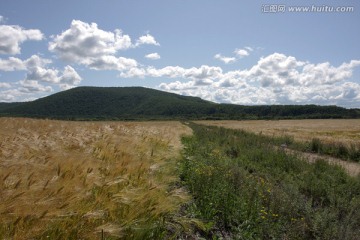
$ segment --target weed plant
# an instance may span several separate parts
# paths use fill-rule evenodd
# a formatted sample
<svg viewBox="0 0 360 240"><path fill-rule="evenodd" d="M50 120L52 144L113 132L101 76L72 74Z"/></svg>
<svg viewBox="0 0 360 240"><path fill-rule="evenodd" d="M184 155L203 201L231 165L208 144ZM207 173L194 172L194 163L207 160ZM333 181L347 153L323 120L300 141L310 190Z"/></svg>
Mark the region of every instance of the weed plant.
<svg viewBox="0 0 360 240"><path fill-rule="evenodd" d="M301 160L296 156L274 147L274 142L281 140L239 130L235 130L191 124L194 134L183 138L184 147L181 168L181 179L193 196L193 202L189 205L187 210L196 217L213 226L211 230L203 234L204 238L253 239L356 239L360 236L360 177L350 177L338 166L330 165L320 159L313 164Z"/></svg>

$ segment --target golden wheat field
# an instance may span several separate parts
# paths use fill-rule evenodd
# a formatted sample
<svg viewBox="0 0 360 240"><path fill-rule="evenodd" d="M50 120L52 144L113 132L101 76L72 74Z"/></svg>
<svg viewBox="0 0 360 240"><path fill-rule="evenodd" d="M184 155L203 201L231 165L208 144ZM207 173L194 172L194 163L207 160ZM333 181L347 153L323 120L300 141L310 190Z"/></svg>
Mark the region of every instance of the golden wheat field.
<svg viewBox="0 0 360 240"><path fill-rule="evenodd" d="M346 144L352 143L357 144L360 142L360 119L315 119L310 120L273 120L269 121L265 120L237 121L197 121L197 123L214 126L218 126L236 129L241 129L271 136L279 136L286 135L294 137L295 140L304 141L308 141L317 138L327 143L340 142Z"/></svg>
<svg viewBox="0 0 360 240"><path fill-rule="evenodd" d="M181 219L176 219L176 213L180 204L188 200L188 194L176 185L176 163L181 146L180 137L185 134L191 134L191 130L178 122L72 122L15 118L0 118L0 236L4 239L52 239L56 237L65 239L73 237L85 239L101 239L100 236L136 238L136 234L142 230L156 228L160 219L169 225L173 222L181 222Z"/></svg>

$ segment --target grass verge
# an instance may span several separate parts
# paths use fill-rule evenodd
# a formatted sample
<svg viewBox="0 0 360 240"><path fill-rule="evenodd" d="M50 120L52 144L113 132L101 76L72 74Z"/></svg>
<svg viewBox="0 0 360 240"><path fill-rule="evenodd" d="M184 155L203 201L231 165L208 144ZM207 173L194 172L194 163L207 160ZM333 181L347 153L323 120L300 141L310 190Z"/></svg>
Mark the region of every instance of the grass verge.
<svg viewBox="0 0 360 240"><path fill-rule="evenodd" d="M183 138L184 150L181 166L181 178L193 196L194 200L187 210L195 217L214 225L209 232L202 234L207 238L252 239L357 239L360 234L360 176L355 178L347 175L344 170L337 166L330 165L320 160L310 164L284 152L280 149L273 149L274 142L269 141L268 137L242 131L191 124L194 135Z"/></svg>

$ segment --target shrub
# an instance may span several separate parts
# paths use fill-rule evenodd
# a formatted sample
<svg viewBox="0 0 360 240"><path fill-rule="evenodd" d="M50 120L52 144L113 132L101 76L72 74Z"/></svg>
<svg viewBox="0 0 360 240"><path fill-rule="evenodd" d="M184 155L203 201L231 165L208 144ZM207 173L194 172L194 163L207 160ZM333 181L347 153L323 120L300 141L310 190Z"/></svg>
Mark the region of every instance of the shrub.
<svg viewBox="0 0 360 240"><path fill-rule="evenodd" d="M315 138L314 137L311 141L310 146L310 151L317 153L320 153L322 149L323 146L320 140L321 139Z"/></svg>

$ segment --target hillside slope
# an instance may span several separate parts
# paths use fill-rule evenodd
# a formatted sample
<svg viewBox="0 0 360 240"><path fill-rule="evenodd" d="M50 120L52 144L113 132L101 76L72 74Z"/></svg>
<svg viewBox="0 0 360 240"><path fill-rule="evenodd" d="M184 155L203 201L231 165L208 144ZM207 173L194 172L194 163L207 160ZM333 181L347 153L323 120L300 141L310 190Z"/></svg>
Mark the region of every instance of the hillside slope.
<svg viewBox="0 0 360 240"><path fill-rule="evenodd" d="M218 104L203 100L197 97L182 96L180 95L147 88L137 87L79 87L54 94L31 102L21 103L0 103L0 116L15 116L48 118L78 120L85 119L107 119L111 120L142 119L257 119L312 118L360 118L360 109L347 109L335 106L296 105L247 106L228 104Z"/></svg>
<svg viewBox="0 0 360 240"><path fill-rule="evenodd" d="M23 104L24 103L18 102L8 103L4 102L0 102L0 112L5 111L7 109L15 107Z"/></svg>
<svg viewBox="0 0 360 240"><path fill-rule="evenodd" d="M48 117L55 118L106 118L118 118L122 119L127 118L134 118L151 117L158 118L166 116L170 118L174 116L195 117L200 114L205 115L209 113L210 109L217 105L195 97L188 97L156 90L139 87L79 87L54 94L53 95L12 107L5 107L2 112L14 116Z"/></svg>

